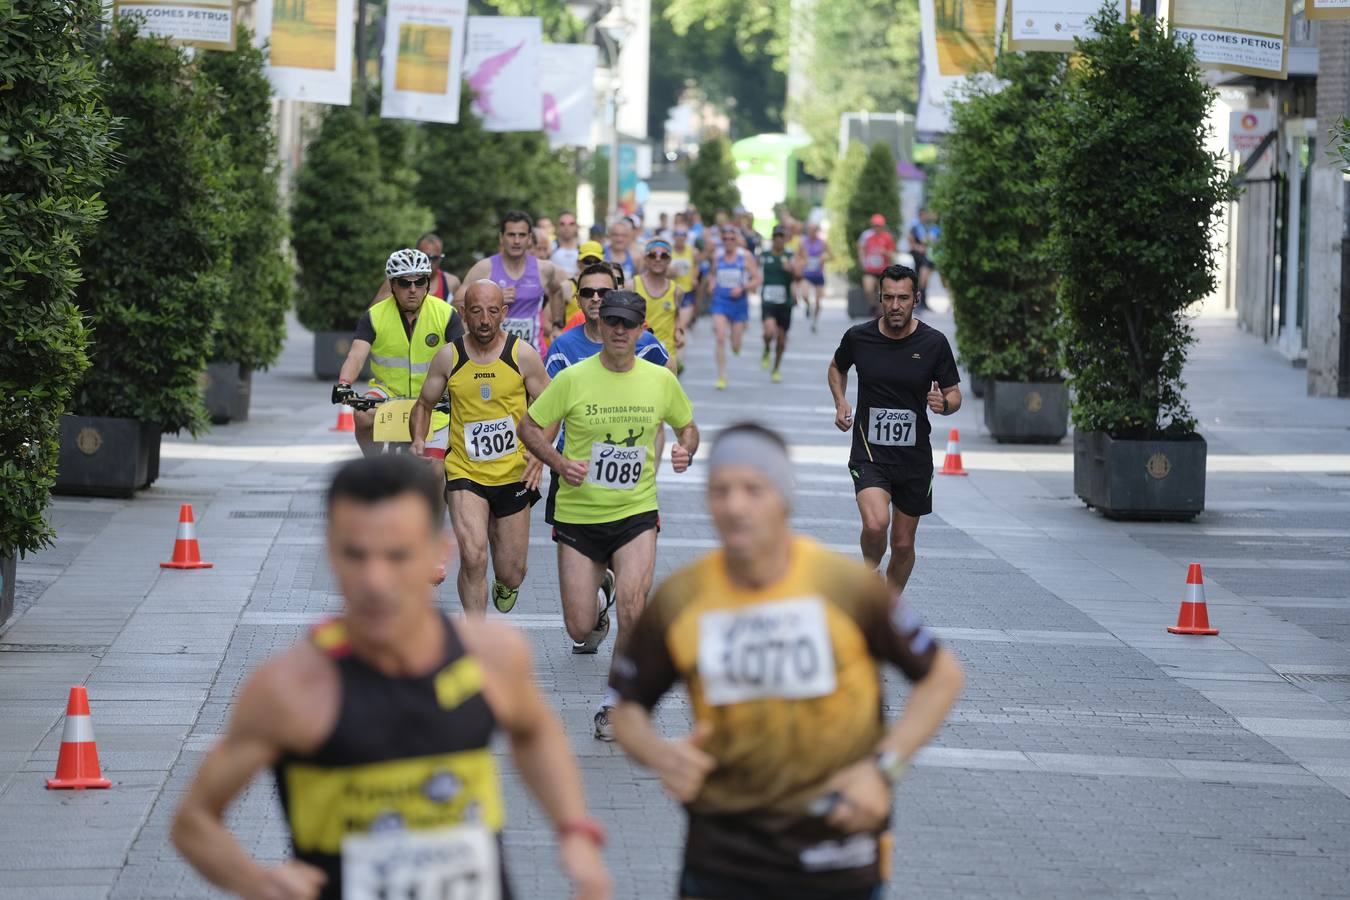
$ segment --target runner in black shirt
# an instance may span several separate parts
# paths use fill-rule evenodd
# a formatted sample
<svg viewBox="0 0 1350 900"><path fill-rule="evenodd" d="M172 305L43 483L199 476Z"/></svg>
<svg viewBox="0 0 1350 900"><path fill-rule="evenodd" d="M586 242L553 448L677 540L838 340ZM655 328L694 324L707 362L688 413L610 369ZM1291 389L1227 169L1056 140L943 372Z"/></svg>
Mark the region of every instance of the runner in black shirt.
<svg viewBox="0 0 1350 900"><path fill-rule="evenodd" d="M962 401L957 370L949 343L942 333L912 317L917 299L917 274L907 266L891 265L880 275L879 296L883 316L846 331L826 374L836 407L836 427L853 433L849 467L862 520L861 547L866 562L876 567L886 552L888 530L891 555L886 577L902 592L915 565L914 542L920 516L931 513L933 465L927 410L946 416L959 410ZM857 416L846 401L848 370L857 366L859 385Z"/></svg>

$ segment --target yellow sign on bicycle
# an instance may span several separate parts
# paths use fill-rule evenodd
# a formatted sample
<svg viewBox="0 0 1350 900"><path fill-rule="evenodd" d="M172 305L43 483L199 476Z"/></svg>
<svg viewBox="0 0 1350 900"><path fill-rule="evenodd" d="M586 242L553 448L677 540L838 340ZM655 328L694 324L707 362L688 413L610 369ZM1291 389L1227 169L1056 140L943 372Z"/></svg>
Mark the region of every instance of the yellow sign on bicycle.
<svg viewBox="0 0 1350 900"><path fill-rule="evenodd" d="M407 443L411 441L411 435L409 421L411 412L416 403L416 399L391 399L376 407L373 440L383 442L398 442ZM430 435L430 421L428 427L428 438Z"/></svg>

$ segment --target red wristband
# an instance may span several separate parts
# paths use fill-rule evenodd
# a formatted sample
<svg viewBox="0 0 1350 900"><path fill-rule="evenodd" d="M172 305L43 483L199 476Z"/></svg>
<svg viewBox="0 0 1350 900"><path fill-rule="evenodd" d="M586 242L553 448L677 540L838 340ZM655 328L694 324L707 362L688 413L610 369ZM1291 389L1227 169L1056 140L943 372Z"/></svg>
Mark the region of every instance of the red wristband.
<svg viewBox="0 0 1350 900"><path fill-rule="evenodd" d="M606 835L603 826L591 819L572 819L559 824L557 831L560 838L564 838L572 834L579 834L590 839L597 848L603 848L606 843Z"/></svg>

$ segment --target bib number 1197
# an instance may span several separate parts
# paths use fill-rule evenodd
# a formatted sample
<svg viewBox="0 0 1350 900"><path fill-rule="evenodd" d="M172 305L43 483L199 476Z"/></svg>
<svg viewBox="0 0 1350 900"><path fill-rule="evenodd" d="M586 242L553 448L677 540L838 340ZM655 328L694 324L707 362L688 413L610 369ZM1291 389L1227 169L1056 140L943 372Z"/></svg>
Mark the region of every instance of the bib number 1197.
<svg viewBox="0 0 1350 900"><path fill-rule="evenodd" d="M914 446L916 442L917 415L913 410L901 409L871 408L868 439L872 444L884 446Z"/></svg>

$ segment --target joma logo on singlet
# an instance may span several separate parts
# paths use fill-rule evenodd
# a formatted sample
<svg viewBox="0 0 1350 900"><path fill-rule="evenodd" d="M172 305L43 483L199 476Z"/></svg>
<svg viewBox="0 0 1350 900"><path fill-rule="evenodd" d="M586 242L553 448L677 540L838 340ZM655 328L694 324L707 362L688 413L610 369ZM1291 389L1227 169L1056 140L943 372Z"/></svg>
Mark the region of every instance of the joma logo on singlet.
<svg viewBox="0 0 1350 900"><path fill-rule="evenodd" d="M483 379L488 379L495 378L495 373L489 372L479 372L474 375L474 380Z"/></svg>

